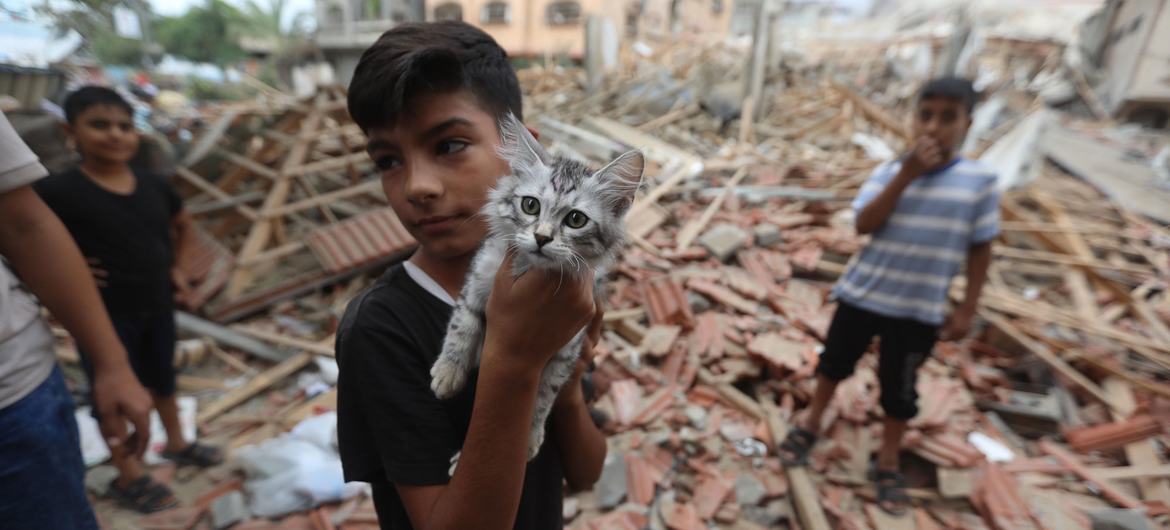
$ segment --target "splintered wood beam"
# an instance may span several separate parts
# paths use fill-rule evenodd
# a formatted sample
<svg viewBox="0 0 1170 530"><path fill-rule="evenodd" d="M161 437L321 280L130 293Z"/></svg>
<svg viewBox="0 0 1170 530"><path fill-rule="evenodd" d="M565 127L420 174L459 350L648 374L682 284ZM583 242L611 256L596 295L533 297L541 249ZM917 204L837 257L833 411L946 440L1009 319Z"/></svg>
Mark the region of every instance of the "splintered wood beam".
<svg viewBox="0 0 1170 530"><path fill-rule="evenodd" d="M1046 363L1059 374L1120 414L1127 416L1133 411L1132 406L1127 408L1125 403L1120 402L1109 395L1099 386L1083 374L1068 364L1053 352L1045 345L1034 340L1014 325L999 315L981 308L978 315Z"/></svg>
<svg viewBox="0 0 1170 530"><path fill-rule="evenodd" d="M204 424L225 412L237 406L276 383L303 368L312 362L316 355L310 352L304 352L293 356L284 361L253 377L243 386L237 388L225 394L204 408L197 416L197 424Z"/></svg>
<svg viewBox="0 0 1170 530"><path fill-rule="evenodd" d="M908 143L912 141L912 134L905 124L893 117L883 109L852 89L840 83L833 83L833 87L844 96L853 102L857 109L871 122L886 129L895 134Z"/></svg>
<svg viewBox="0 0 1170 530"><path fill-rule="evenodd" d="M796 509L803 530L830 530L831 527L820 503L820 495L806 467L786 467L785 469L793 499L793 503Z"/></svg>
<svg viewBox="0 0 1170 530"><path fill-rule="evenodd" d="M185 181L191 184L203 192L213 197L222 201L232 201L233 197L185 167L181 166L176 166L176 175ZM243 204L235 204L234 209L246 218L252 221L258 220L259 216L255 210Z"/></svg>
<svg viewBox="0 0 1170 530"><path fill-rule="evenodd" d="M283 229L282 218L273 219L272 212L283 206L288 198L293 177L289 174L295 169L301 167L316 137L316 133L323 116L319 109L311 113L305 121L293 147L279 169L279 177L274 181L273 186L261 209L260 215L264 218L253 224L237 256L237 263L246 263L265 249L273 235L273 231ZM251 283L255 264L246 266L237 266L225 291L226 296L230 299L239 297ZM281 227L276 227L275 223L281 223ZM320 95L317 100L320 107Z"/></svg>
<svg viewBox="0 0 1170 530"><path fill-rule="evenodd" d="M281 217L324 205L350 197L381 191L381 180L373 179L350 187L337 190L299 201L281 206L265 212L266 216L273 218Z"/></svg>
<svg viewBox="0 0 1170 530"><path fill-rule="evenodd" d="M737 185L743 180L747 173L747 166L740 168L724 186L722 191L708 206L699 218L687 224L678 234L676 250L680 252L685 250L689 247L718 211Z"/></svg>

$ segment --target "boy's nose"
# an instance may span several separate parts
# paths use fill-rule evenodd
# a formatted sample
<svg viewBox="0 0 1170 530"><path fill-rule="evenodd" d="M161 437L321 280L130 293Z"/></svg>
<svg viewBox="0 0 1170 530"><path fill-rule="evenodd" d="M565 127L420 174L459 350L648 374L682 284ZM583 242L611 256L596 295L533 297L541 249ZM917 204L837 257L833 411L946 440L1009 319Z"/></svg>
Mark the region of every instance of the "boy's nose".
<svg viewBox="0 0 1170 530"><path fill-rule="evenodd" d="M405 193L408 201L415 204L431 201L442 194L443 187L441 182L433 172L425 168L419 168L409 172L405 185Z"/></svg>

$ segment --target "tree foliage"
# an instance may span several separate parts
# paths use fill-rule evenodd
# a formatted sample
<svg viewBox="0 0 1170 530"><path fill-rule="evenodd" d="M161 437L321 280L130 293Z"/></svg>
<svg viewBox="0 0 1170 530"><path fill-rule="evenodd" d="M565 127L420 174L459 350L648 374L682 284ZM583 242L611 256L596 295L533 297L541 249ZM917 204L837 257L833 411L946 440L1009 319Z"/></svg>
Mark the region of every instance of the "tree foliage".
<svg viewBox="0 0 1170 530"><path fill-rule="evenodd" d="M222 0L207 0L206 4L193 6L184 14L176 17L160 17L156 23L156 33L160 44L171 54L195 62L208 63L224 66L242 59L245 55L238 43L239 32L244 20L239 10Z"/></svg>

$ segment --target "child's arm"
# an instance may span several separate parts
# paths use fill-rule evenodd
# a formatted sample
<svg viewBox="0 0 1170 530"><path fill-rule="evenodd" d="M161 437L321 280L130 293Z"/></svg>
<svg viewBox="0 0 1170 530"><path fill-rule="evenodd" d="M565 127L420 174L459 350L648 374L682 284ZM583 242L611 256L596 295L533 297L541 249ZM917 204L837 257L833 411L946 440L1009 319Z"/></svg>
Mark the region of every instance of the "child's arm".
<svg viewBox="0 0 1170 530"><path fill-rule="evenodd" d="M969 332L974 315L978 307L978 301L987 278L987 273L992 257L992 241L987 241L970 247L967 258L966 271L966 287L963 302L954 310L940 333L940 338L946 341L963 339Z"/></svg>
<svg viewBox="0 0 1170 530"><path fill-rule="evenodd" d="M604 313L599 304L586 336L583 352L576 371L562 390L552 411L553 427L556 431L565 478L571 491L590 490L600 477L607 451L606 438L594 422L585 401L581 386L581 380L585 368L591 363L593 350L600 336Z"/></svg>
<svg viewBox="0 0 1170 530"><path fill-rule="evenodd" d="M557 289L560 277L558 273L530 270L516 280L511 277L510 257L501 265L486 310L487 324L471 419L455 473L445 486L396 486L413 526L418 529L508 529L513 527L519 505L527 462L528 436L542 369L550 358L593 318L592 274Z"/></svg>
<svg viewBox="0 0 1170 530"><path fill-rule="evenodd" d="M174 264L172 268L171 275L176 291L175 295L177 301L191 309L189 296L190 284L183 267L188 261L197 244L192 217L184 210L179 210L172 219L172 231L174 235Z"/></svg>
<svg viewBox="0 0 1170 530"><path fill-rule="evenodd" d="M149 435L151 399L130 368L126 352L114 330L85 260L65 227L30 186L25 185L0 195L0 253L9 260L14 270L28 287L73 336L81 348L90 353L94 369L93 389L95 406L101 418L101 431L111 446L120 445L141 456L146 448ZM126 421L130 421L135 429L133 433L127 433Z"/></svg>
<svg viewBox="0 0 1170 530"><path fill-rule="evenodd" d="M942 153L936 141L927 136L918 140L912 151L904 159L900 170L878 195L858 212L855 223L858 234L870 234L881 228L894 210L904 190L929 168L935 167L944 162Z"/></svg>

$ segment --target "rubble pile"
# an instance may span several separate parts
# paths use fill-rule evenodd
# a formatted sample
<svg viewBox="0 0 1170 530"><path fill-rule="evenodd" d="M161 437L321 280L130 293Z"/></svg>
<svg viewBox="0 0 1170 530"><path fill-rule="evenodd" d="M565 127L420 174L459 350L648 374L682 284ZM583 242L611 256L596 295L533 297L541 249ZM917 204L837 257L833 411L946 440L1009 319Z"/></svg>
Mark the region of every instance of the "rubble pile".
<svg viewBox="0 0 1170 530"><path fill-rule="evenodd" d="M1163 528L1170 519L1170 469L1166 456L1170 410L1170 229L1101 192L1090 171L1112 171L1079 162L1068 140L1043 135L1033 178L1003 193L1001 234L980 306L978 329L965 341L939 344L919 376L920 412L905 440L903 462L915 508L902 518L879 510L868 472L881 435L875 355L863 359L854 376L840 386L808 468L782 468L774 450L811 396L815 366L833 310L830 287L865 241L854 232L849 203L874 166L904 150L910 135L896 110L912 92L892 89L877 95L836 79L794 67L777 72L759 98L745 98L750 71L732 50L683 42L627 59L600 87L587 91L582 70L534 67L520 71L527 116L552 152L596 165L634 147L647 154L646 180L627 220L631 243L609 281L605 329L592 377L611 443L603 474L593 491L568 494L565 501L566 524L573 529L938 528L958 529L1087 528L1095 521L1131 520L1125 528ZM334 90L286 108L257 108L223 115L192 148L179 175L207 243L200 289L208 303L202 317L183 316L179 328L198 339L179 385L200 398L197 422L205 439L236 449L270 439L336 406L333 336L338 315L375 272L407 253L413 244L387 208L364 153L361 134L344 116L343 94ZM231 528L375 528L370 503L359 498L319 505L279 522L255 519ZM229 466L180 479L199 486L182 514L194 518L244 505L231 495L245 484ZM1030 116L1034 101L1015 94L1006 119L976 139L979 154ZM1061 118L1061 132L1106 147L1106 124ZM230 512L203 519L239 522ZM179 528L145 519L142 528ZM961 277L951 293L962 297Z"/></svg>

